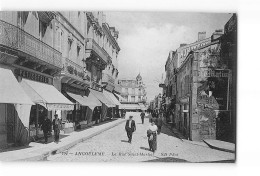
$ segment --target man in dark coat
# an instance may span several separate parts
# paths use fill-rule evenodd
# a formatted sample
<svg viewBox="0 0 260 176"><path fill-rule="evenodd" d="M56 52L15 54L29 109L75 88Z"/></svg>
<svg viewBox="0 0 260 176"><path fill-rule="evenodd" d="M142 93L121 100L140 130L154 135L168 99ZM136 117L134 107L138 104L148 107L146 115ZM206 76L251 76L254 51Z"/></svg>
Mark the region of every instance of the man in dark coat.
<svg viewBox="0 0 260 176"><path fill-rule="evenodd" d="M142 122L142 124L144 124L144 120L145 114L143 110L141 114L140 114Z"/></svg>
<svg viewBox="0 0 260 176"><path fill-rule="evenodd" d="M54 118L52 125L53 123L53 127L55 138L55 142L58 143L59 141L59 136L61 128L61 122L58 118L58 115L56 114L54 115L55 119Z"/></svg>
<svg viewBox="0 0 260 176"><path fill-rule="evenodd" d="M45 115L44 120L42 124L41 129L43 130L45 142L43 143L47 144L48 140L48 135L51 131L51 120L47 118L47 115L46 117Z"/></svg>
<svg viewBox="0 0 260 176"><path fill-rule="evenodd" d="M163 123L162 117L163 115L163 113L160 113L158 119L157 118L157 123L158 131L157 129L158 132L158 136L160 134Z"/></svg>
<svg viewBox="0 0 260 176"><path fill-rule="evenodd" d="M136 129L135 121L131 118L133 118L133 116L131 116L130 115L129 120L126 121L125 129L127 133L128 139L129 139L128 142L131 143L132 139L132 135L133 133Z"/></svg>

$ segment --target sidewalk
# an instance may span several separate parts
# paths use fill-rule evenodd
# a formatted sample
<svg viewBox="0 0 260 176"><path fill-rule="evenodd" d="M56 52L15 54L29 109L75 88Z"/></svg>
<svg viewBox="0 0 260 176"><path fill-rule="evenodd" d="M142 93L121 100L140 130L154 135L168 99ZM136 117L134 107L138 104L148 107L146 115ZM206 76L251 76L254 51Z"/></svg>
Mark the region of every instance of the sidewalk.
<svg viewBox="0 0 260 176"><path fill-rule="evenodd" d="M209 147L215 149L228 152L233 153L235 153L235 144L231 143L218 140L214 140L206 139L204 140L203 140Z"/></svg>
<svg viewBox="0 0 260 176"><path fill-rule="evenodd" d="M175 137L179 139L183 142L186 142L194 145L198 145L200 146L209 148L209 146L205 143L202 141L192 141L187 139L179 132L178 131L178 130L172 127L171 124L169 124L164 121L163 122L164 126L165 126L169 129L170 129L172 133L173 133Z"/></svg>
<svg viewBox="0 0 260 176"><path fill-rule="evenodd" d="M202 141L191 141L187 139L180 133L179 133L177 129L171 127L171 125L166 123L167 122L163 121L164 125L172 131L175 136L176 137L184 142L187 142L194 145L199 145L205 147L211 148L217 150L233 153L235 153L235 144L218 140L214 140L206 139Z"/></svg>
<svg viewBox="0 0 260 176"><path fill-rule="evenodd" d="M117 119L111 122L101 123L93 126L83 130L79 131L75 131L69 134L68 134L63 138L61 138L59 143L57 144L53 142L46 144L39 143L35 142L31 142L28 147L24 148L16 148L16 150L8 151L0 153L0 161L36 161L43 160L50 155L53 154L59 153L68 149L79 143L84 141L103 132L120 124L126 121L126 119Z"/></svg>

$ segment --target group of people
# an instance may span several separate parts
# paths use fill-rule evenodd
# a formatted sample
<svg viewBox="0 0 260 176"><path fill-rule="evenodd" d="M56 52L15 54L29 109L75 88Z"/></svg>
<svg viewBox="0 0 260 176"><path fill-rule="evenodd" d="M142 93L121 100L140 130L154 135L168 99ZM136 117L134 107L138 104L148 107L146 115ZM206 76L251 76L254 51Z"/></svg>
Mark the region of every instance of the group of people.
<svg viewBox="0 0 260 176"><path fill-rule="evenodd" d="M54 134L54 140L57 144L59 142L59 138L61 127L61 121L62 120L58 119L58 115L56 114L54 115L55 119L53 119L52 123L51 120L46 117L48 116L45 116L45 118L42 124L41 129L43 130L44 136L44 141L45 139L44 143L47 144L48 142L48 138L51 134L53 128Z"/></svg>
<svg viewBox="0 0 260 176"><path fill-rule="evenodd" d="M161 129L163 124L162 116L164 115L161 113L159 113L158 116L156 114L152 114L152 115L149 119L150 124L148 128L147 133L149 148L150 151L155 152L157 149L157 135L159 135L161 133ZM129 144L130 143L132 142L132 136L136 129L135 121L133 120L133 116L129 116L129 119L126 121L125 128L127 135ZM143 112L140 114L141 118L142 124L144 124L145 113Z"/></svg>

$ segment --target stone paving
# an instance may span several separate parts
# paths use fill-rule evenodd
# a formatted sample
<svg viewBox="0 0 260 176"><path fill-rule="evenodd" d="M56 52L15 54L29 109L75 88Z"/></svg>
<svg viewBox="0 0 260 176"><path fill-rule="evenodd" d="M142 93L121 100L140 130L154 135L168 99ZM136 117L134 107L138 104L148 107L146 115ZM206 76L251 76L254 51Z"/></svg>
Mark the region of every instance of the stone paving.
<svg viewBox="0 0 260 176"><path fill-rule="evenodd" d="M189 141L176 138L172 132L168 128L164 127L162 129L162 133L158 137L158 149L154 154L148 150L149 146L147 141L146 132L149 124L148 119L145 119L145 124L141 124L141 120L139 114L135 112L134 119L136 121L137 129L133 135L133 139L131 144L127 142L127 136L124 128L125 124L121 124L117 126L74 146L74 147L65 152L47 157L47 161L86 161L97 162L101 161L106 162L112 161L113 162L138 162L136 161L161 162L217 162L221 161L232 162L236 154L227 152L215 150L203 145L198 145Z"/></svg>

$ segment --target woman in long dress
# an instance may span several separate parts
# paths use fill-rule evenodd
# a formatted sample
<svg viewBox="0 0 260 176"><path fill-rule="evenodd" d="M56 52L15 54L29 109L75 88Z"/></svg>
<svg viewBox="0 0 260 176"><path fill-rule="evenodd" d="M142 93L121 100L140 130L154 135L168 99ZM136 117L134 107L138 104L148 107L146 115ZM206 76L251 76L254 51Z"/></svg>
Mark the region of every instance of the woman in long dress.
<svg viewBox="0 0 260 176"><path fill-rule="evenodd" d="M155 124L154 120L152 120L151 124L148 129L147 132L148 141L149 145L151 151L154 152L157 150L157 131L158 129L156 125Z"/></svg>

